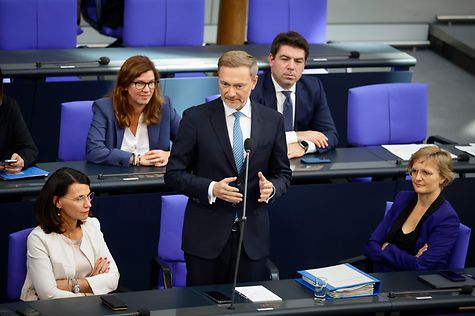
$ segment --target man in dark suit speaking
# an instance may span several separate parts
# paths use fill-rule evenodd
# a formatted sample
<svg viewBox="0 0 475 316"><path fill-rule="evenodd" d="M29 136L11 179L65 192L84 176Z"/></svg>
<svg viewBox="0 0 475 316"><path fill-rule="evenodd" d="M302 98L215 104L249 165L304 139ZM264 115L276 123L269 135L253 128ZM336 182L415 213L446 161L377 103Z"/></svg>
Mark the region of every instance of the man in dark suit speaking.
<svg viewBox="0 0 475 316"><path fill-rule="evenodd" d="M257 64L256 59L243 51L231 51L222 55L218 62L218 76L221 98L198 106L191 107L184 112L178 133L173 145L165 176L165 182L173 189L189 197L184 220L182 245L187 266L187 285L232 283L239 236L239 226L236 220L242 216L245 170L245 153L242 142L249 137L253 143L249 158L249 177L247 201L247 222L243 243L238 280L242 282L263 280L267 277L265 264L269 255L270 241L269 217L267 203L285 193L290 183L291 173L287 156L283 117L276 111L250 102L249 96L257 81Z"/></svg>
<svg viewBox="0 0 475 316"><path fill-rule="evenodd" d="M259 81L251 95L252 100L278 111L284 115L285 127L289 158L300 157L307 153L322 152L333 149L338 143L338 135L327 101L323 85L318 78L311 76L302 76L309 51L308 41L296 32L279 33L272 42L269 57L270 70L266 71L263 75L259 77Z"/></svg>

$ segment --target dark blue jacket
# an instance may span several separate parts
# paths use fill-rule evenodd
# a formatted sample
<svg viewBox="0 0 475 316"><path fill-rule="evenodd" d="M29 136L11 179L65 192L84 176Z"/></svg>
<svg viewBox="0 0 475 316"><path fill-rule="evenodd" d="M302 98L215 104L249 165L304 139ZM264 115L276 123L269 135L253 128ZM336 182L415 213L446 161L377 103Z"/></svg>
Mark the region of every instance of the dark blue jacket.
<svg viewBox="0 0 475 316"><path fill-rule="evenodd" d="M329 147L326 149L330 150L336 147L338 143L338 135L327 101L324 89L322 83L318 78L311 76L302 76L296 85L295 98L295 108L294 131L304 131L309 130L322 132L328 139ZM267 70L263 75L259 76L257 84L251 95L252 100L271 108L277 111L277 101L275 88L271 76L270 70Z"/></svg>
<svg viewBox="0 0 475 316"><path fill-rule="evenodd" d="M129 160L132 153L121 150L125 129L120 127L115 118L112 102L111 98L102 98L94 102L92 106L93 113L93 117L88 135L86 149L87 160L94 163L103 163L121 166L129 166ZM148 133L150 150L158 149L167 151L170 150L170 141L174 140L178 130L179 124L181 119L169 102L166 102L161 109L160 121L156 124L148 125Z"/></svg>
<svg viewBox="0 0 475 316"><path fill-rule="evenodd" d="M389 271L414 270L434 270L446 268L447 262L458 236L460 222L457 214L448 201L444 200L440 207L427 217L420 229L418 238L414 250L415 254L424 244L428 243L428 250L418 258L398 248L398 246L390 243L382 252L381 245L387 241L388 234L399 214L412 202L417 198L416 192L402 191L397 195L392 207L372 234L366 245L365 254L375 265L376 270Z"/></svg>

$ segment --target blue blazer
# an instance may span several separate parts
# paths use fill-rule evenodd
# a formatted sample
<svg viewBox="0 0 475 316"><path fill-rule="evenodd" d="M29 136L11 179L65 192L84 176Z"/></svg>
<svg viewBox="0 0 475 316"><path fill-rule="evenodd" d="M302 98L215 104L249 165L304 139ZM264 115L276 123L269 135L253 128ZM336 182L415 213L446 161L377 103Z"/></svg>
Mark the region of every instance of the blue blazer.
<svg viewBox="0 0 475 316"><path fill-rule="evenodd" d="M187 253L204 258L211 259L216 258L221 252L230 235L236 213L242 216L242 204L232 204L219 199L213 204L208 203L208 187L212 181L219 181L226 177L237 176L236 186L244 193L245 168L238 174L235 164L226 124L222 98L187 109L184 113L177 137L174 142L164 180L172 189L189 197L184 218L182 248ZM251 127L252 149L249 160L249 176L247 202L247 222L243 242L244 249L249 257L254 260L268 256L270 249L270 234L268 204L257 202L260 194L257 173L261 170L265 177L274 184L276 190L273 200L285 193L290 183L291 173L287 156L283 117L277 112L252 102Z"/></svg>
<svg viewBox="0 0 475 316"><path fill-rule="evenodd" d="M116 121L111 98L102 98L94 102L92 106L93 116L87 139L86 152L87 160L94 163L103 163L121 166L129 166L129 160L132 153L120 150L123 140L125 129L120 127ZM181 118L170 104L167 97L167 102L162 106L160 120L158 124L153 124L148 126L148 133L150 150L157 149L166 150L170 150L170 141L174 140L176 136Z"/></svg>
<svg viewBox="0 0 475 316"><path fill-rule="evenodd" d="M389 244L383 252L380 246L385 242L394 222L400 213L412 202L417 198L417 193L408 191L402 191L397 195L392 207L372 234L366 245L365 254L374 263L376 270L387 271L414 270L434 270L446 268L447 262L458 236L460 222L457 214L448 201L444 200L442 204L425 220L420 229L419 235L414 250L415 254L424 244L428 243L428 250L418 258L400 249L394 244Z"/></svg>
<svg viewBox="0 0 475 316"><path fill-rule="evenodd" d="M304 131L309 130L322 132L328 139L329 146L326 150L320 149L317 151L322 152L335 148L338 143L338 135L327 101L324 89L322 83L318 78L311 76L302 76L296 84L296 91L294 129L296 131ZM251 99L256 102L260 103L277 111L277 101L275 88L271 76L270 70L267 70L264 74L259 77L257 84L251 95Z"/></svg>

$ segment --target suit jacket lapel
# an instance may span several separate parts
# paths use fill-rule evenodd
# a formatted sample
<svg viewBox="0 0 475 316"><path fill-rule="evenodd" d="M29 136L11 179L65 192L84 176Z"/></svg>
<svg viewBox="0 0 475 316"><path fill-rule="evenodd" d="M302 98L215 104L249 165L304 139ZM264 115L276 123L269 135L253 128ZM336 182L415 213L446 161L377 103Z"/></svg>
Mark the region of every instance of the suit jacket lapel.
<svg viewBox="0 0 475 316"><path fill-rule="evenodd" d="M265 72L264 81L264 95L265 105L274 109L275 110L277 110L277 105L276 92L274 84L272 80L270 71Z"/></svg>
<svg viewBox="0 0 475 316"><path fill-rule="evenodd" d="M160 122L157 124L152 124L148 125L147 129L148 131L149 145L150 149L155 148L155 149L158 148L159 140L159 138Z"/></svg>
<svg viewBox="0 0 475 316"><path fill-rule="evenodd" d="M229 138L229 134L227 128L224 110L221 98L219 98L209 103L210 120L211 126L212 126L219 144L225 154L226 158L233 168L237 174L237 170L232 151L232 149Z"/></svg>
<svg viewBox="0 0 475 316"><path fill-rule="evenodd" d="M260 142L260 137L262 133L261 128L264 124L265 117L263 117L258 105L251 103L251 109L252 113L251 120L251 133L252 149L250 153L250 162L252 161L251 158L254 154L255 150Z"/></svg>

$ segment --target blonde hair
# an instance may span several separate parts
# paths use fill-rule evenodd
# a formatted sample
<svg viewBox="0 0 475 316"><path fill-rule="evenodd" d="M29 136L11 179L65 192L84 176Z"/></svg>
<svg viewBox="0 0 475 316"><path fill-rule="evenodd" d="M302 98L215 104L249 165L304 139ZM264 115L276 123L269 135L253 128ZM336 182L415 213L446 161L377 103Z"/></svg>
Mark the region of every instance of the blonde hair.
<svg viewBox="0 0 475 316"><path fill-rule="evenodd" d="M446 187L449 183L453 181L454 177L452 159L450 153L444 150L434 146L429 146L421 148L412 155L407 168L407 171L410 172L416 160L425 160L429 159L435 163L438 169L440 176L445 179L441 186L442 187Z"/></svg>
<svg viewBox="0 0 475 316"><path fill-rule="evenodd" d="M258 69L257 60L251 55L244 51L228 51L221 56L218 61L218 72L221 67L228 67L232 68L243 67L248 67L250 72L250 77L256 77Z"/></svg>
<svg viewBox="0 0 475 316"><path fill-rule="evenodd" d="M164 99L161 95L161 91L159 83L160 76L153 63L148 57L137 55L129 58L122 65L117 77L116 84L112 93L112 99L115 116L119 126L123 128L130 126L130 120L128 116L132 109L132 106L127 102L128 89L134 80L142 74L148 71L153 71L155 79L157 82L152 97L143 112L144 116L144 123L148 125L158 123L160 118L161 108L164 103Z"/></svg>

